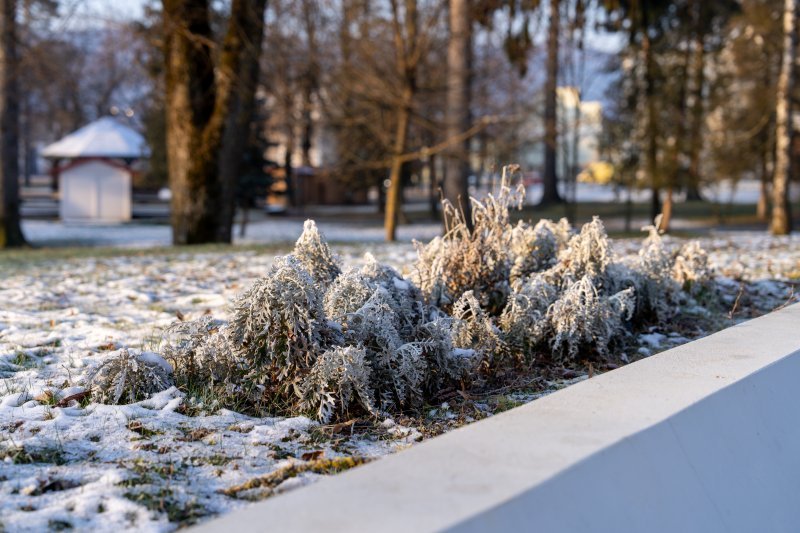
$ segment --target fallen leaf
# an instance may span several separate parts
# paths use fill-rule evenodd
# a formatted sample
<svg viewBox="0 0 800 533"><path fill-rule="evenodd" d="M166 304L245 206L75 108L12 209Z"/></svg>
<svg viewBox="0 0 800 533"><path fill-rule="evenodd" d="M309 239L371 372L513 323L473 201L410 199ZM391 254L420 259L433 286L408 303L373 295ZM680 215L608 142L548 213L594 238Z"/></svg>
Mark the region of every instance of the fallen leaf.
<svg viewBox="0 0 800 533"><path fill-rule="evenodd" d="M315 460L323 456L324 454L324 450L317 450L313 451L304 453L301 455L301 459L305 461Z"/></svg>

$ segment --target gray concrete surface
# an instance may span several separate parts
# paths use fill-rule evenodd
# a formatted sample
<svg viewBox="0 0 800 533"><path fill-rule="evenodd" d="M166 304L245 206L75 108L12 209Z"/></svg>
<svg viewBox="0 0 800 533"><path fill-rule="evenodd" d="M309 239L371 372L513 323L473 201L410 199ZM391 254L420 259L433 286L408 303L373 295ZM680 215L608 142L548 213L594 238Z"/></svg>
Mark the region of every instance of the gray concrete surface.
<svg viewBox="0 0 800 533"><path fill-rule="evenodd" d="M327 532L424 531L480 532L487 531L705 531L800 531L800 308L798 304L583 382L529 404L438 437L397 454L293 492L266 500L199 526L196 531L243 533L253 531L323 531Z"/></svg>

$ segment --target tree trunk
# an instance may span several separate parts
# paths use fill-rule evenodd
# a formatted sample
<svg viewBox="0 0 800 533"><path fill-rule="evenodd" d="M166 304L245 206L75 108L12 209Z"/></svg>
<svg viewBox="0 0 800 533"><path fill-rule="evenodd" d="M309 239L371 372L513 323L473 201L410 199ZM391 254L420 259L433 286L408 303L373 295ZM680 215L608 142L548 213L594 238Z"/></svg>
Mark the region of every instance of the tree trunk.
<svg viewBox="0 0 800 533"><path fill-rule="evenodd" d="M213 40L207 0L163 0L165 29L166 122L169 172L172 192L171 219L174 244L192 244L210 242L230 242L234 208L234 195L238 173L248 134L263 31L263 17L266 0L233 0L230 19L217 64L214 64Z"/></svg>
<svg viewBox="0 0 800 533"><path fill-rule="evenodd" d="M691 122L689 140L690 144L689 151L689 178L687 186L687 201L702 201L702 196L700 190L701 179L700 172L700 156L703 144L703 139L701 134L704 116L703 107L703 90L705 82L704 68L705 58L703 37L699 36L695 38L693 69L693 81L691 117Z"/></svg>
<svg viewBox="0 0 800 533"><path fill-rule="evenodd" d="M403 163L401 157L405 151L409 127L411 97L414 95L408 88L404 93L403 99L407 104L400 109L398 115L394 146L394 155L391 166L389 179L390 183L387 193L385 212L385 235L386 241L392 242L396 240L396 230L401 203L402 175Z"/></svg>
<svg viewBox="0 0 800 533"><path fill-rule="evenodd" d="M251 137L252 118L255 114L255 95L259 80L260 64L263 36L263 23L266 0L251 0L237 3L241 7L232 10L230 25L235 28L235 34L228 33L224 42L220 62L221 73L218 82L219 91L231 91L229 106L224 129L219 167L219 176L222 192L221 219L216 238L217 242L230 242L232 233L235 210L235 197L244 154Z"/></svg>
<svg viewBox="0 0 800 533"><path fill-rule="evenodd" d="M680 185L683 172L681 157L685 144L685 140L687 128L687 105L688 83L691 56L690 49L687 48L681 65L678 92L676 96L676 126L674 134L675 142L671 145L669 154L670 166L668 174L666 198L663 205L660 229L665 232L669 230L672 218L674 189Z"/></svg>
<svg viewBox="0 0 800 533"><path fill-rule="evenodd" d="M778 80L776 100L776 158L774 167L773 190L773 203L770 230L773 235L784 235L791 232L791 220L789 200L789 185L791 173L791 144L792 134L791 111L791 96L794 88L797 39L797 5L796 0L785 0L783 21L784 37L784 45L780 75Z"/></svg>
<svg viewBox="0 0 800 533"><path fill-rule="evenodd" d="M657 138L658 131L655 95L655 68L650 39L645 29L643 33L642 45L645 67L645 95L647 110L646 143L645 164L652 191L650 216L653 221L661 212L660 189L660 180L658 174L658 164L657 157L658 153Z"/></svg>
<svg viewBox="0 0 800 533"><path fill-rule="evenodd" d="M292 161L294 149L294 140L293 133L290 127L287 136L287 141L283 164L286 187L287 202L290 207L305 207L305 196L295 176Z"/></svg>
<svg viewBox="0 0 800 533"><path fill-rule="evenodd" d="M302 165L312 167L311 150L313 143L314 124L313 119L313 98L318 82L318 64L317 57L318 45L316 37L316 27L313 10L315 7L310 0L303 0L302 8L303 14L303 20L308 42L308 65L304 77L303 84L302 139L301 143Z"/></svg>
<svg viewBox="0 0 800 533"><path fill-rule="evenodd" d="M429 188L429 203L430 215L432 219L437 220L439 217L440 195L440 187L438 181L438 174L436 170L436 156L429 156L424 162L424 168L428 178Z"/></svg>
<svg viewBox="0 0 800 533"><path fill-rule="evenodd" d="M665 199L661 208L661 213L662 215L659 226L659 230L665 232L669 231L672 217L673 205L673 186L668 184Z"/></svg>
<svg viewBox="0 0 800 533"><path fill-rule="evenodd" d="M556 169L558 136L557 127L557 95L559 52L560 9L560 0L550 0L549 9L549 22L547 52L547 75L545 87L545 135L544 139L545 149L543 180L543 194L539 205L549 205L563 202L557 187L558 181Z"/></svg>
<svg viewBox="0 0 800 533"><path fill-rule="evenodd" d="M18 161L19 149L19 114L18 65L16 50L16 0L3 0L0 4L0 248L6 248L26 245L20 226L19 175Z"/></svg>
<svg viewBox="0 0 800 533"><path fill-rule="evenodd" d="M768 172L767 157L766 150L763 150L760 159L760 192L756 210L758 219L765 222L768 220L769 210L769 183L771 176Z"/></svg>
<svg viewBox="0 0 800 533"><path fill-rule="evenodd" d="M446 139L454 139L470 128L470 98L472 21L470 0L449 0L449 36L447 54L446 131ZM448 148L444 153L445 172L443 184L444 198L450 202L465 215L466 222L471 229L471 206L469 196L469 139ZM444 219L445 228L452 226L452 221Z"/></svg>

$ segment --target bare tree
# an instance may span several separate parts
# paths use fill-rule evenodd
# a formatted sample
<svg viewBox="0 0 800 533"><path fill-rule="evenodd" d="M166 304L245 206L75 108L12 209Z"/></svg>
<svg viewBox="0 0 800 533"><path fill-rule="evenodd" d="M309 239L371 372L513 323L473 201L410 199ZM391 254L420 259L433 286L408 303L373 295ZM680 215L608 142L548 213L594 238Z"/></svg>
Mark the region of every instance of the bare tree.
<svg viewBox="0 0 800 533"><path fill-rule="evenodd" d="M400 96L396 109L397 116L390 173L385 216L385 236L387 241L394 241L396 237L396 229L401 201L403 161L402 156L407 149L407 145L413 100L417 89L417 72L421 58L421 49L418 39L418 17L416 0L404 0L404 14L401 16L398 0L391 0L392 18L397 70L402 84Z"/></svg>
<svg viewBox="0 0 800 533"><path fill-rule="evenodd" d="M472 38L472 13L470 0L449 0L449 19L450 29L447 52L446 135L448 139L455 139L470 127L470 97ZM459 143L455 143L446 151L444 186L444 197L468 215L470 210L468 186L469 169L468 152L469 138ZM445 227L448 227L451 221L445 220ZM465 220L471 222L470 216L465 216Z"/></svg>
<svg viewBox="0 0 800 533"><path fill-rule="evenodd" d="M2 0L0 7L0 248L20 246L26 244L20 227L19 200L18 144L19 140L19 99L17 79L18 71L18 62L16 48L17 35L16 24L16 0Z"/></svg>
<svg viewBox="0 0 800 533"><path fill-rule="evenodd" d="M556 171L558 139L557 116L557 93L559 54L560 13L560 0L550 0L549 7L549 22L547 48L547 75L545 87L545 140L544 144L545 154L543 180L543 194L540 204L545 205L563 202L557 187L558 178Z"/></svg>
<svg viewBox="0 0 800 533"><path fill-rule="evenodd" d="M791 220L789 196L789 185L791 174L791 143L792 137L791 100L795 82L795 77L798 36L797 20L798 12L798 0L785 0L783 20L784 40L784 46L776 99L776 157L774 169L773 188L773 205L770 226L771 233L775 235L784 235L791 232Z"/></svg>
<svg viewBox="0 0 800 533"><path fill-rule="evenodd" d="M218 54L211 27L208 0L163 0L165 32L166 119L169 176L172 193L172 216L173 240L174 244L191 244L207 242L230 242L233 217L236 182L252 113L255 88L258 76L266 0L233 0L227 30Z"/></svg>

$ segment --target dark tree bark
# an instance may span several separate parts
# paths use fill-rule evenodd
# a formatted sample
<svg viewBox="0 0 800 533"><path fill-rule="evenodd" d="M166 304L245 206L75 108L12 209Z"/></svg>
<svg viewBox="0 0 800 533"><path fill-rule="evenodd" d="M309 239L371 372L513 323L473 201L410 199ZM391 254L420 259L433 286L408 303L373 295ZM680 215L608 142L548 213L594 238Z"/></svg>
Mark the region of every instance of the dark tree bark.
<svg viewBox="0 0 800 533"><path fill-rule="evenodd" d="M669 149L669 172L666 185L667 189L662 212L661 229L669 232L673 209L673 197L675 188L681 183L681 178L684 172L681 163L681 155L683 151L687 129L687 100L691 54L691 50L687 49L684 54L684 60L679 70L678 91L676 97L676 118L675 141Z"/></svg>
<svg viewBox="0 0 800 533"><path fill-rule="evenodd" d="M229 23L219 54L215 54L207 0L163 0L165 31L166 109L168 164L172 194L172 213L173 243L178 244L192 244L208 242L230 242L234 211L234 194L253 110L254 93L259 67L258 63L263 33L263 20L266 0L233 0Z"/></svg>
<svg viewBox="0 0 800 533"><path fill-rule="evenodd" d="M644 66L645 70L644 77L645 88L644 92L646 101L647 113L645 163L646 170L651 187L651 208L649 212L653 221L661 212L660 187L660 178L658 174L658 146L657 142L658 136L657 112L655 98L655 62L653 56L651 39L644 30L642 41L642 52L644 56ZM646 23L642 26L647 27Z"/></svg>
<svg viewBox="0 0 800 533"><path fill-rule="evenodd" d="M19 170L18 165L19 145L19 116L18 61L16 49L16 0L2 0L0 7L0 248L23 246L26 243L20 227L19 198Z"/></svg>
<svg viewBox="0 0 800 533"><path fill-rule="evenodd" d="M774 168L772 217L770 223L770 232L775 235L784 235L791 232L791 219L789 197L789 185L791 176L792 132L792 96L794 88L798 38L798 30L797 25L798 9L797 0L785 0L783 19L784 39L784 47L780 75L778 82L776 101L776 156Z"/></svg>
<svg viewBox="0 0 800 533"><path fill-rule="evenodd" d="M450 31L447 54L446 139L454 139L469 129L471 120L470 111L470 97L472 22L470 0L449 0L449 27ZM455 143L444 152L445 169L443 183L444 197L465 214L467 224L471 224L471 207L468 188L469 169L468 152L469 139ZM444 220L445 228L449 227L452 221Z"/></svg>
<svg viewBox="0 0 800 533"><path fill-rule="evenodd" d="M304 0L302 6L304 24L308 42L308 54L306 71L303 75L303 98L302 121L301 161L304 166L312 167L311 150L313 143L314 130L313 111L314 104L313 97L318 89L319 77L318 44L316 36L316 23L313 11L317 7L309 0Z"/></svg>
<svg viewBox="0 0 800 533"><path fill-rule="evenodd" d="M687 186L687 201L699 201L703 199L700 190L701 177L700 172L700 155L703 145L701 131L704 119L703 104L703 90L705 83L705 59L704 44L702 36L698 35L695 40L694 49L693 74L694 82L692 93L693 103L691 113L689 164L689 178Z"/></svg>
<svg viewBox="0 0 800 533"><path fill-rule="evenodd" d="M556 171L558 134L557 127L557 93L559 54L560 0L550 0L550 6L547 51L547 75L545 87L545 151L543 181L543 194L540 205L550 205L564 202L557 189L558 177Z"/></svg>

